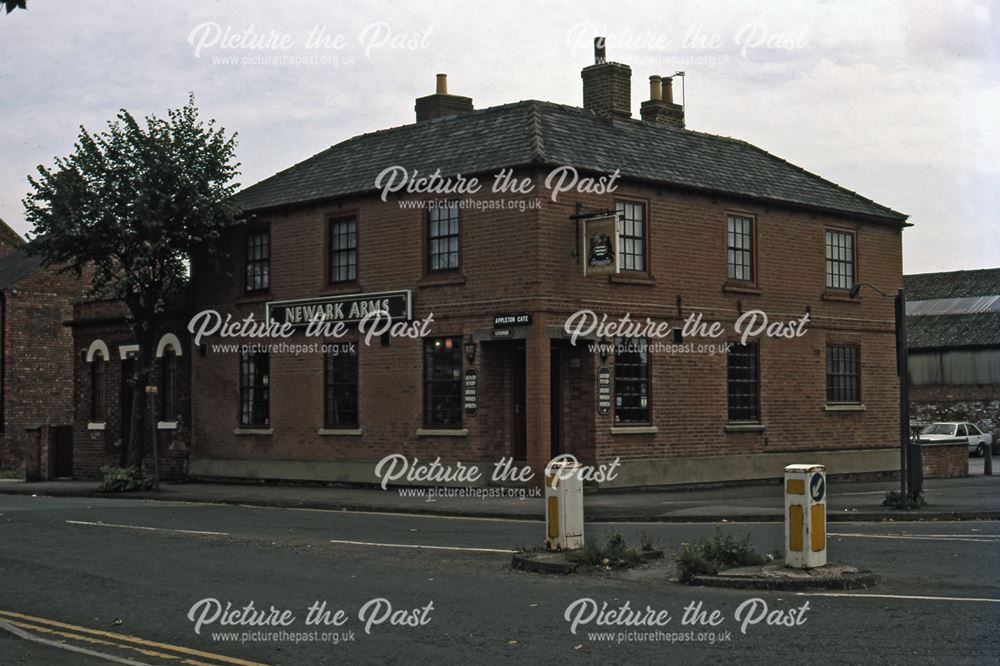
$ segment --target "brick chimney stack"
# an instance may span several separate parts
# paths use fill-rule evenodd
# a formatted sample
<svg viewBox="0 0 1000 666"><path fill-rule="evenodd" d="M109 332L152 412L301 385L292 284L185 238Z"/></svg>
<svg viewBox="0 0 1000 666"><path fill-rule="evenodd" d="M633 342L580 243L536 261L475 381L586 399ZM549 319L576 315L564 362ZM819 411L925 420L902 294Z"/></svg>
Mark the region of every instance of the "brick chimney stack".
<svg viewBox="0 0 1000 666"><path fill-rule="evenodd" d="M415 99L415 109L417 122L422 122L436 118L474 111L472 98L447 94L447 75L439 72L436 76L436 90L435 94Z"/></svg>
<svg viewBox="0 0 1000 666"><path fill-rule="evenodd" d="M583 83L583 107L606 119L625 119L631 117L631 69L626 65L613 62L607 62L605 52L605 39L597 36L594 41L595 64L584 68L581 72Z"/></svg>
<svg viewBox="0 0 1000 666"><path fill-rule="evenodd" d="M650 99L641 103L640 113L643 121L656 124L680 128L684 128L684 108L680 105L673 103L672 84L672 77L663 77L654 74L650 79Z"/></svg>

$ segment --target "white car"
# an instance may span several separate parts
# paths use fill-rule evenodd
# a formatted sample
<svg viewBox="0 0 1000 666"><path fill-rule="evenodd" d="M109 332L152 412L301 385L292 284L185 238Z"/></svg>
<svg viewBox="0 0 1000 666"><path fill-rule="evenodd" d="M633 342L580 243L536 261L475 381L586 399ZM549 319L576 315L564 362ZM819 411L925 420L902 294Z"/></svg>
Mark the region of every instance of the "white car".
<svg viewBox="0 0 1000 666"><path fill-rule="evenodd" d="M936 440L952 438L963 438L967 440L969 452L979 456L985 456L986 448L992 444L992 434L984 433L974 424L966 422L938 422L928 425L920 431L920 439L927 440Z"/></svg>

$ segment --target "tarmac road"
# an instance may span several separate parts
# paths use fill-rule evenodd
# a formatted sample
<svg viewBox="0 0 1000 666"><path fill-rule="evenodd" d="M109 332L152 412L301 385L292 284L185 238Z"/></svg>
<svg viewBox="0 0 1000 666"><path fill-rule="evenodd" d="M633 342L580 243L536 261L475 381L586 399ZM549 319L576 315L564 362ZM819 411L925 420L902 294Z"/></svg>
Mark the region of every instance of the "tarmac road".
<svg viewBox="0 0 1000 666"><path fill-rule="evenodd" d="M0 509L0 620L32 635L138 663L238 664L429 663L774 663L778 660L818 659L824 663L997 663L1000 646L996 625L1000 617L1000 522L837 523L830 526L830 559L870 568L885 578L878 587L837 596L693 588L671 582L669 566L620 573L563 577L511 571L509 550L540 542L541 522L265 508L127 500L1 496ZM771 523L709 524L587 524L588 539L617 529L635 544L646 533L671 555L681 543L722 530L750 537L760 551L781 548L783 525ZM627 601L632 609L667 610L671 621L635 635L635 627L579 625L573 634L566 609L582 598L616 609ZM295 617L287 627L222 626L207 613L199 634L188 614L203 599L289 612ZM27 641L0 630L2 664L92 664L98 658ZM683 609L692 602L722 613L721 626L680 626ZM343 626L306 627L309 605L322 602L345 613ZM798 626L768 626L765 619L741 632L741 621L766 606L774 621L791 618L808 601ZM287 634L243 641L243 632L283 630ZM196 619L212 602L204 602L193 614Z"/></svg>

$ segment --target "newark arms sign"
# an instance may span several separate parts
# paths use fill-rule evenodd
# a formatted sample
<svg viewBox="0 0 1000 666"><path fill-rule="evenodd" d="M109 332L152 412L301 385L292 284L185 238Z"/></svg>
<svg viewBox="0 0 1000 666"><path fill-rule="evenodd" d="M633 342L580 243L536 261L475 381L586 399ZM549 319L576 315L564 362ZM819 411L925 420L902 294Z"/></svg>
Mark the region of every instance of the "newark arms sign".
<svg viewBox="0 0 1000 666"><path fill-rule="evenodd" d="M285 301L276 301L267 303L267 320L280 324L288 323L294 326L305 326L317 319L324 323L357 323L372 312L378 311L387 314L392 321L412 319L412 299L410 290L344 295Z"/></svg>

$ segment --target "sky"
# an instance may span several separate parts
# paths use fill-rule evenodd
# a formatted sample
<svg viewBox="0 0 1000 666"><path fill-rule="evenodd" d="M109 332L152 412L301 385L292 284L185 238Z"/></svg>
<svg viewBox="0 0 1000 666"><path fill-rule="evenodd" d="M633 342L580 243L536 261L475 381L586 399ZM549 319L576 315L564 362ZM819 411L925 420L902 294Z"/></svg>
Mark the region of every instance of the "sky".
<svg viewBox="0 0 1000 666"><path fill-rule="evenodd" d="M126 1L28 0L28 10L0 16L3 49L0 85L4 122L0 124L0 217L23 235L26 231L22 201L35 168L71 151L80 126L100 131L121 107L140 117L183 106L191 92L203 114L238 134L242 185L247 186L354 135L414 122L413 99L434 92L435 73L447 72L450 93L472 97L477 109L531 98L580 106L582 67L592 63L592 37L605 35L609 60L631 65L633 115L648 96L648 75L683 71L688 128L743 139L869 198L910 215L912 226L903 233L905 273L1000 267L1000 205L1000 1L953 0L766 2L595 1L555 2L404 2L181 0L170 2Z"/></svg>

